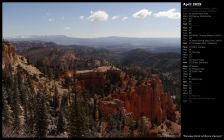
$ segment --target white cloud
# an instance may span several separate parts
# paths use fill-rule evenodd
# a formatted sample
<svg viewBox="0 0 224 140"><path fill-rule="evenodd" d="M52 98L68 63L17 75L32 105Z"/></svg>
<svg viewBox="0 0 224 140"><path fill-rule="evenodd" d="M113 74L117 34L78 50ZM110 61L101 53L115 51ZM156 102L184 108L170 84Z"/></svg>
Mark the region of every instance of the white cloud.
<svg viewBox="0 0 224 140"><path fill-rule="evenodd" d="M61 20L64 20L64 16L63 17L62 15Z"/></svg>
<svg viewBox="0 0 224 140"><path fill-rule="evenodd" d="M79 18L82 22L84 20L84 16L80 16Z"/></svg>
<svg viewBox="0 0 224 140"><path fill-rule="evenodd" d="M140 9L142 10L138 11L132 15L134 18L144 19L145 18L148 16L150 16L152 13L152 11L148 11L147 9Z"/></svg>
<svg viewBox="0 0 224 140"><path fill-rule="evenodd" d="M51 22L54 20L51 18L49 18L48 21Z"/></svg>
<svg viewBox="0 0 224 140"><path fill-rule="evenodd" d="M171 8L173 9L170 9L166 11L161 11L157 13L154 14L155 17L165 17L171 19L180 19L180 12L177 12L175 8Z"/></svg>
<svg viewBox="0 0 224 140"><path fill-rule="evenodd" d="M110 19L114 20L119 19L119 16L114 16Z"/></svg>
<svg viewBox="0 0 224 140"><path fill-rule="evenodd" d="M107 21L109 16L105 11L104 11L99 10L95 12L93 11L90 12L91 15L87 18L90 19L91 22L98 21Z"/></svg>
<svg viewBox="0 0 224 140"><path fill-rule="evenodd" d="M68 26L67 27L66 25L65 30L70 30L72 28Z"/></svg>
<svg viewBox="0 0 224 140"><path fill-rule="evenodd" d="M128 19L128 17L124 17L120 20L124 21Z"/></svg>

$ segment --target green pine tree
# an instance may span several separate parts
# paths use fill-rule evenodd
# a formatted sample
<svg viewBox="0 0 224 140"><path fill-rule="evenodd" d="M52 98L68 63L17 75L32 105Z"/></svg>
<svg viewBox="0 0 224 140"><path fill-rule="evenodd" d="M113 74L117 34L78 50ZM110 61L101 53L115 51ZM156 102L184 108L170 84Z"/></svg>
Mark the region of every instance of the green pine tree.
<svg viewBox="0 0 224 140"><path fill-rule="evenodd" d="M48 124L48 118L46 104L46 99L44 94L40 91L38 91L36 96L35 109L35 136L39 138L42 138L47 136Z"/></svg>
<svg viewBox="0 0 224 140"><path fill-rule="evenodd" d="M3 85L2 90L2 108L3 106L2 111L2 120L3 124L7 126L11 126L13 118L12 117L12 112L11 107L8 103L7 98L8 98L6 88L5 90L5 85Z"/></svg>
<svg viewBox="0 0 224 140"><path fill-rule="evenodd" d="M20 124L20 120L19 117L21 112L20 111L20 102L19 97L18 93L19 95L18 85L18 81L17 76L14 76L14 80L13 85L14 86L13 89L14 89L13 92L12 104L10 105L12 105L12 109L13 113L12 112L13 120L13 129L17 130L21 129L19 128Z"/></svg>
<svg viewBox="0 0 224 140"><path fill-rule="evenodd" d="M28 99L27 106L27 118L25 119L26 121L26 125L28 126L28 130L27 128L29 134L34 134L34 124L35 122L34 117L35 113L34 115L35 107L35 93L31 85L31 81L29 76L27 83L27 101Z"/></svg>
<svg viewBox="0 0 224 140"><path fill-rule="evenodd" d="M72 99L72 103L70 107L69 122L69 137L84 137L86 134L87 136L86 131L88 130L87 126L86 122L87 123L86 117L87 115L87 103L85 101L82 93L80 93L76 92L78 93L73 93Z"/></svg>
<svg viewBox="0 0 224 140"><path fill-rule="evenodd" d="M60 111L58 116L57 127L57 133L59 134L64 132L65 130L65 124L64 115L62 111Z"/></svg>

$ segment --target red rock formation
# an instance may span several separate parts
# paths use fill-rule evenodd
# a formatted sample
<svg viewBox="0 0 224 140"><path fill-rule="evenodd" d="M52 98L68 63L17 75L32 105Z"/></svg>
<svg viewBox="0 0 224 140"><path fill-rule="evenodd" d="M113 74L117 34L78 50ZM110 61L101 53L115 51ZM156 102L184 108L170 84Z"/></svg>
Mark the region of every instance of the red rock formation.
<svg viewBox="0 0 224 140"><path fill-rule="evenodd" d="M79 73L67 72L70 74L66 74L78 79L80 86L90 90L93 87L97 89L102 89L107 80L108 74L113 77L113 81L121 81L122 85L122 89L114 89L112 94L108 97L99 100L98 105L100 111L106 116L122 112L122 108L124 107L126 111L132 113L134 119L137 120L142 116L145 116L158 125L165 121L167 119L172 121L176 121L176 107L173 102L171 96L167 94L163 91L162 83L158 75L153 75L142 82L137 84L137 81L130 78L120 71L116 70L109 70L106 72L95 72ZM118 100L122 102L122 104L118 104L113 100Z"/></svg>
<svg viewBox="0 0 224 140"><path fill-rule="evenodd" d="M76 78L82 83L84 87L89 89L90 88L94 87L95 88L102 88L104 85L106 81L106 74L103 72L89 72L87 73L78 74L74 77Z"/></svg>
<svg viewBox="0 0 224 140"><path fill-rule="evenodd" d="M2 60L3 58L2 63L2 69L7 69L10 64L14 64L16 59L15 46L12 44L8 42L3 42L2 47Z"/></svg>
<svg viewBox="0 0 224 140"><path fill-rule="evenodd" d="M123 106L123 101L122 101L118 99L112 99L114 100L104 101L99 102L98 107L101 111L102 112L104 112L106 116L112 115L120 113L121 110L124 105Z"/></svg>
<svg viewBox="0 0 224 140"><path fill-rule="evenodd" d="M67 56L67 59L70 60L75 60L76 58L75 53L71 52L69 52Z"/></svg>
<svg viewBox="0 0 224 140"><path fill-rule="evenodd" d="M81 84L82 88L86 89L90 89L94 88L98 89L103 88L105 84L107 79L106 74L106 72L95 72L93 71L80 73L76 73L76 71L70 70L72 71L67 71L58 78L63 81L64 80L67 78L73 78L78 80L79 84Z"/></svg>
<svg viewBox="0 0 224 140"><path fill-rule="evenodd" d="M64 62L63 63L68 61L72 61L76 59L76 56L74 52L68 52L66 53L61 57L60 62Z"/></svg>
<svg viewBox="0 0 224 140"><path fill-rule="evenodd" d="M124 106L127 112L131 112L133 116L136 120L140 118L141 116L145 116L151 119L151 121L157 124L158 125L160 124L167 119L174 121L176 120L175 113L176 110L172 100L171 96L164 93L161 81L158 75L152 75L152 77L146 81L146 82L139 85L133 84L128 88L125 88L126 90L121 91L118 93L112 95L112 99L118 99L124 102ZM108 108L108 104L103 104L104 100L100 102L100 103L102 107L100 107L100 111L101 111L105 114L110 114L110 112L116 112L117 108L116 109L115 107L113 111L109 111L108 110L103 108ZM111 106L109 110L112 110ZM127 86L129 86L128 83Z"/></svg>

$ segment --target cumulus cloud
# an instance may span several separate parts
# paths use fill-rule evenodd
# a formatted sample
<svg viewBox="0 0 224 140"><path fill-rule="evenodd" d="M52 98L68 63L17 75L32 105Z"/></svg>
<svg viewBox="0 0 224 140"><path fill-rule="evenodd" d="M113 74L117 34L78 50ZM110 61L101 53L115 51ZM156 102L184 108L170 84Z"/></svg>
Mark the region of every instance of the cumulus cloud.
<svg viewBox="0 0 224 140"><path fill-rule="evenodd" d="M66 25L65 30L70 30L72 28L68 26L67 27Z"/></svg>
<svg viewBox="0 0 224 140"><path fill-rule="evenodd" d="M144 19L145 18L148 16L150 16L152 13L153 12L146 9L140 9L142 10L138 11L132 15L134 18Z"/></svg>
<svg viewBox="0 0 224 140"><path fill-rule="evenodd" d="M177 12L175 8L171 8L173 9L170 9L166 11L161 11L154 14L155 17L163 17L171 19L180 19L180 12Z"/></svg>
<svg viewBox="0 0 224 140"><path fill-rule="evenodd" d="M84 16L80 16L79 18L82 22L84 20Z"/></svg>
<svg viewBox="0 0 224 140"><path fill-rule="evenodd" d="M110 19L114 20L119 19L119 16L114 16Z"/></svg>
<svg viewBox="0 0 224 140"><path fill-rule="evenodd" d="M88 18L91 22L98 21L107 21L109 17L109 14L108 16L107 12L99 10L98 11L94 11L96 12L92 11L89 13L91 14Z"/></svg>
<svg viewBox="0 0 224 140"><path fill-rule="evenodd" d="M120 20L124 21L128 19L128 17L124 17Z"/></svg>

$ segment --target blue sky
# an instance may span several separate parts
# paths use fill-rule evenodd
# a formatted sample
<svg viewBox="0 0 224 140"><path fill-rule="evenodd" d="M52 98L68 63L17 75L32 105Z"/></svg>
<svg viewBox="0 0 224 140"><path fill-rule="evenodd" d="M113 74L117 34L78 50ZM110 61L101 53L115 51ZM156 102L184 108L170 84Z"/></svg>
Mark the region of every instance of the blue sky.
<svg viewBox="0 0 224 140"><path fill-rule="evenodd" d="M90 38L112 36L135 37L180 37L180 3L3 3L3 37L9 37L33 35L64 35L72 37Z"/></svg>

